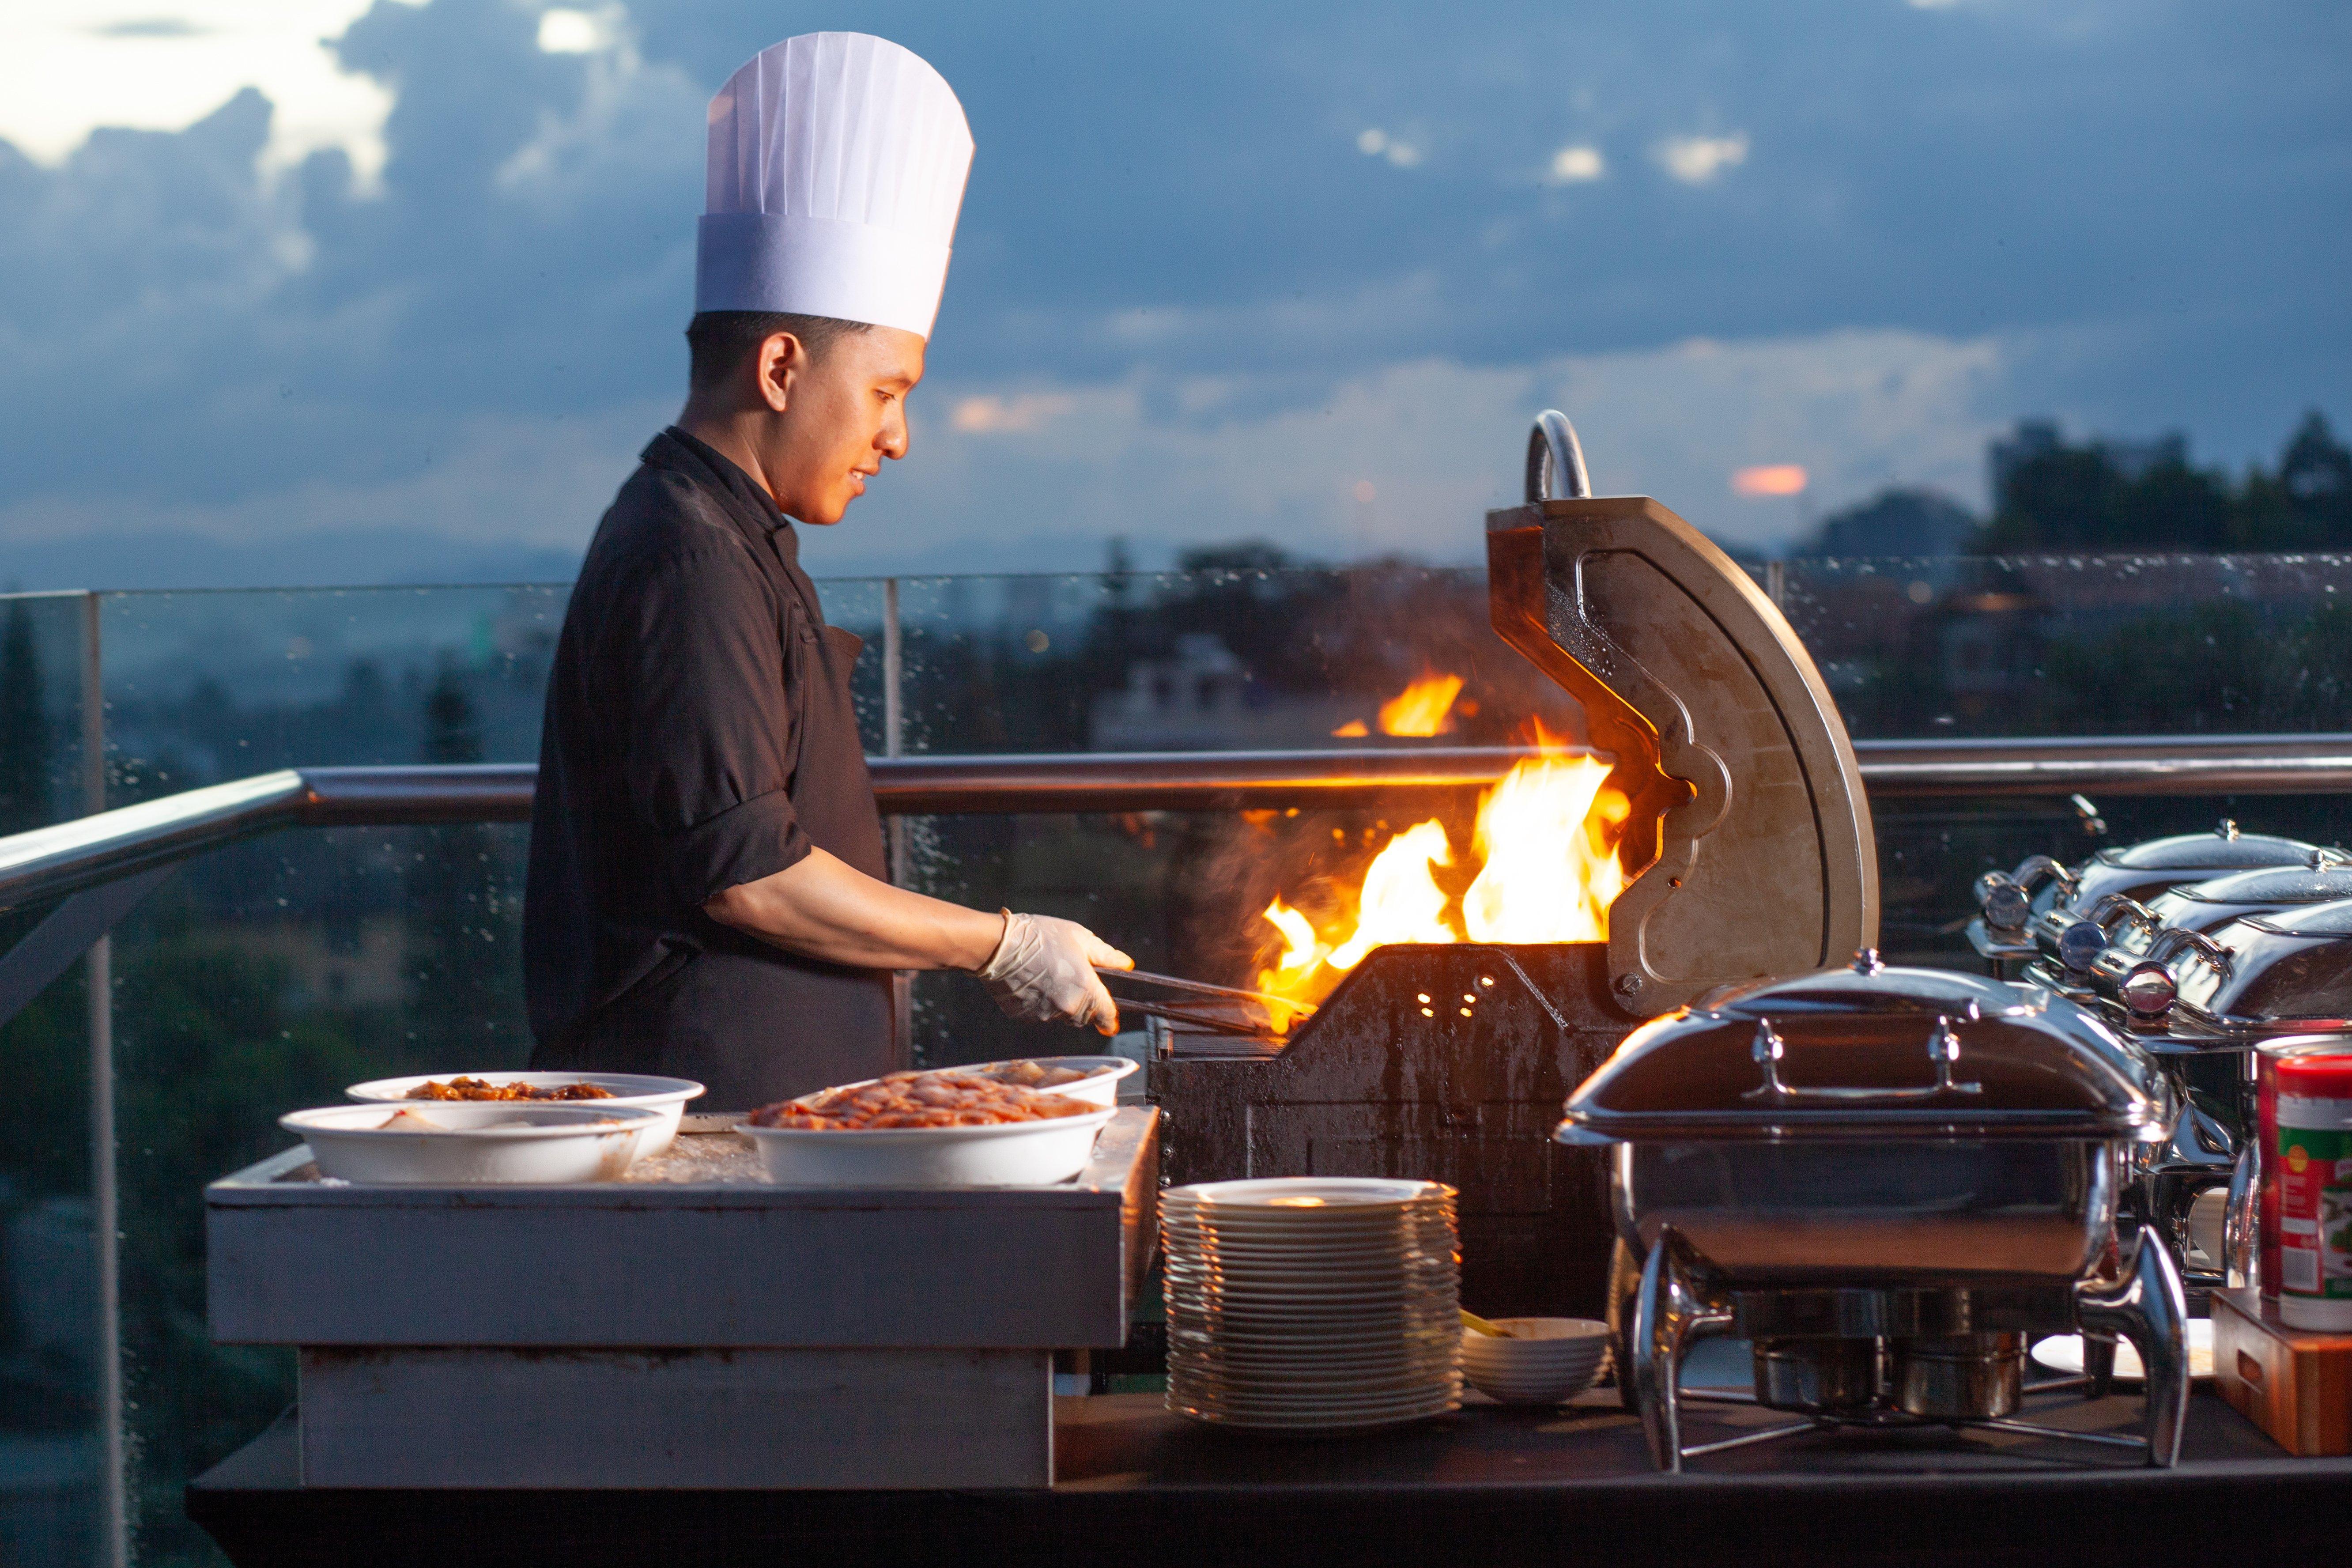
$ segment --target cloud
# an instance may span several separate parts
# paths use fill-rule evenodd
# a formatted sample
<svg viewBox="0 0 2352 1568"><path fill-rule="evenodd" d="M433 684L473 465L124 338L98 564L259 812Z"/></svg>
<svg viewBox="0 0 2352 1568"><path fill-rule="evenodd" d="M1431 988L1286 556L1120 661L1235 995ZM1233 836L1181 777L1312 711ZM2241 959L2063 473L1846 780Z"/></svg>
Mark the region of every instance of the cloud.
<svg viewBox="0 0 2352 1568"><path fill-rule="evenodd" d="M1062 389L1055 419L1013 427L1002 414L1054 395L1000 395L950 389L946 429L925 424L920 392L912 455L888 468L845 524L810 542L811 560L833 570L900 570L940 556L1035 570L1067 566L1067 539L1118 531L1161 559L1184 543L1256 536L1330 559L1395 551L1436 562L1475 559L1484 510L1515 500L1528 421L1541 406L1561 406L1578 426L1601 491L1654 495L1718 536L1771 546L1797 530L1794 511L1733 500L1725 477L1734 466L1801 463L1823 507L1860 499L1891 483L1924 484L1979 501L1983 443L1999 423L2010 365L2024 346L1894 331L1847 331L1802 338L1681 343L1653 350L1480 366L1427 358L1344 379L1307 398L1255 376L1202 376L1168 384L1143 378ZM1036 560L1017 560L1003 544L1033 533L1055 542Z"/></svg>
<svg viewBox="0 0 2352 1568"><path fill-rule="evenodd" d="M955 403L950 413L950 428L966 434L1028 433L1034 431L1072 409L1076 399L1062 394L1027 394L1007 396L982 395L965 397Z"/></svg>
<svg viewBox="0 0 2352 1568"><path fill-rule="evenodd" d="M1570 144L1560 148L1551 157L1549 170L1552 179L1564 184L1588 182L1602 178L1606 171L1605 160L1599 149L1587 144Z"/></svg>
<svg viewBox="0 0 2352 1568"><path fill-rule="evenodd" d="M93 26L87 30L93 36L103 38L181 38L205 36L212 30L185 18L166 16L127 19Z"/></svg>
<svg viewBox="0 0 2352 1568"><path fill-rule="evenodd" d="M562 54L589 54L613 47L618 40L625 24L625 14L617 6L594 12L565 7L551 7L540 14L537 36L537 45L543 52Z"/></svg>
<svg viewBox="0 0 2352 1568"><path fill-rule="evenodd" d="M382 164L381 128L392 107L391 96L365 79L340 69L321 40L341 31L368 8L368 0L10 0L0 10L0 137L42 163L58 164L100 126L179 131L200 121L245 87L258 89L277 110L264 157L270 169L289 168L315 149L340 148L366 179Z"/></svg>
<svg viewBox="0 0 2352 1568"><path fill-rule="evenodd" d="M1741 132L1724 137L1684 136L1669 138L1659 143L1654 152L1660 163L1673 178L1688 184L1701 184L1713 181L1723 170L1745 163L1749 151L1748 134Z"/></svg>
<svg viewBox="0 0 2352 1568"><path fill-rule="evenodd" d="M2352 415L2352 110L2335 64L2352 43L2352 14L2321 0L2249 0L2251 13L2168 8L1971 6L1964 26L1899 5L1718 11L1702 31L1669 7L1573 14L1469 0L1434 34L1410 7L981 8L945 0L878 0L867 25L924 53L957 85L981 144L919 415L919 456L884 478L839 542L914 554L994 535L1052 538L1051 565L1088 536L1278 538L1442 552L1509 474L1528 413L1556 400L1586 424L1597 467L1732 531L1786 527L1788 503L1738 501L1725 479L1738 466L1801 463L1824 507L1895 479L1974 492L1984 433L2022 412L2126 436L2187 426L2203 458L2266 458L2305 405ZM0 318L0 537L152 524L244 540L377 524L402 509L485 538L576 542L681 387L707 95L781 26L766 0L15 0L1 10ZM1655 159L1666 178L1616 178L1611 157ZM169 17L208 31L181 37L136 29Z"/></svg>
<svg viewBox="0 0 2352 1568"><path fill-rule="evenodd" d="M1416 167L1423 162L1425 154L1421 147L1415 143L1392 136L1384 130L1375 127L1361 131L1356 138L1357 150L1369 156L1381 157L1392 165L1401 168Z"/></svg>

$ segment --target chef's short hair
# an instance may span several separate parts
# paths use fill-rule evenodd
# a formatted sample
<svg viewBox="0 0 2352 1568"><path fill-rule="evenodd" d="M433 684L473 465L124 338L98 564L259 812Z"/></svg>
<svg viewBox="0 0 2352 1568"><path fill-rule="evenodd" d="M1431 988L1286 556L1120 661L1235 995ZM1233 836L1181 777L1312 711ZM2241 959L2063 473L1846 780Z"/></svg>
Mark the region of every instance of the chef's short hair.
<svg viewBox="0 0 2352 1568"><path fill-rule="evenodd" d="M696 313L686 331L690 353L689 384L694 392L707 391L733 373L764 339L782 331L797 337L813 359L822 358L831 345L845 336L867 332L869 324L818 315L743 310L720 310Z"/></svg>

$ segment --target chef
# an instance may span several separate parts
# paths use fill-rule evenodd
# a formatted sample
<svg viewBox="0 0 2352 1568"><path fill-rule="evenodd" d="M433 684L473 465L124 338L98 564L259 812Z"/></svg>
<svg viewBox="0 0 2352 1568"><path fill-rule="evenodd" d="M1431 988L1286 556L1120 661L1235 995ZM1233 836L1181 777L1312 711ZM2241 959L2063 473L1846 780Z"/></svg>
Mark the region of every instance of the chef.
<svg viewBox="0 0 2352 1568"><path fill-rule="evenodd" d="M794 524L835 525L885 462L908 453L907 400L920 380L973 146L962 110L944 79L908 49L862 34L816 33L778 43L744 65L711 101L688 400L677 422L649 443L591 542L564 622L548 689L529 868L523 943L534 1068L653 1072L702 1080L709 1110L744 1109L891 1068L894 969L974 972L1009 1014L1116 1030L1118 1011L1094 968L1132 964L1080 924L1046 916L976 910L893 887L849 691L861 639L828 624L798 554Z"/></svg>

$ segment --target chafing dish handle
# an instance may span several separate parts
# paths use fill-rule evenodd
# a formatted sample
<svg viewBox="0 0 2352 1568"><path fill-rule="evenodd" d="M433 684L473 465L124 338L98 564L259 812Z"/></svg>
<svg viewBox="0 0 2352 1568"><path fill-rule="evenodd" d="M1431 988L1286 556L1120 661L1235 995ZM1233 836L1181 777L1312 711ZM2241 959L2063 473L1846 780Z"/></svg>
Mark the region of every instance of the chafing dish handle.
<svg viewBox="0 0 2352 1568"><path fill-rule="evenodd" d="M2077 1319L2085 1338L2096 1334L2128 1338L2141 1356L2146 1405L2147 1464L2169 1468L2178 1462L2190 1384L2186 1332L2187 1306L2181 1279L2167 1247L2150 1230L2139 1232L2131 1266L2120 1279L2110 1283L2082 1281L2075 1286Z"/></svg>
<svg viewBox="0 0 2352 1568"><path fill-rule="evenodd" d="M1960 1042L1949 1016L1942 1016L1927 1043L1926 1051L1937 1075L1932 1084L1909 1088L1801 1088L1785 1085L1780 1075L1780 1067L1787 1047L1769 1019L1760 1019L1751 1045L1751 1057L1761 1068L1763 1082L1757 1088L1744 1092L1742 1098L1773 1106L1809 1101L1844 1102L1875 1102L1927 1100L1948 1094L1971 1095L1982 1093L1981 1083L1955 1081L1952 1071L1960 1056Z"/></svg>

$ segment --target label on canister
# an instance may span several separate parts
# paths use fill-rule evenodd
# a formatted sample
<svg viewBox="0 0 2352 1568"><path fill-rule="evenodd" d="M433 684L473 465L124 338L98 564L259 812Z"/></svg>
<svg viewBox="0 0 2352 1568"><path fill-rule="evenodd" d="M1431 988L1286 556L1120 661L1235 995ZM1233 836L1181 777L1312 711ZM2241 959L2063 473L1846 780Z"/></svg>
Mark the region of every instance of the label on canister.
<svg viewBox="0 0 2352 1568"><path fill-rule="evenodd" d="M2282 1320L2290 1326L2315 1329L2352 1329L2352 1055L2287 1058L2276 1065L2276 1172L2279 1199L2279 1308Z"/></svg>
<svg viewBox="0 0 2352 1568"><path fill-rule="evenodd" d="M2292 1037L2259 1045L2254 1054L2257 1131L2253 1141L2258 1277L2263 1300L2273 1301L2278 1297L2280 1278L2277 1089L2277 1063L2287 1058L2324 1055L2352 1056L2352 1041L2339 1037Z"/></svg>

